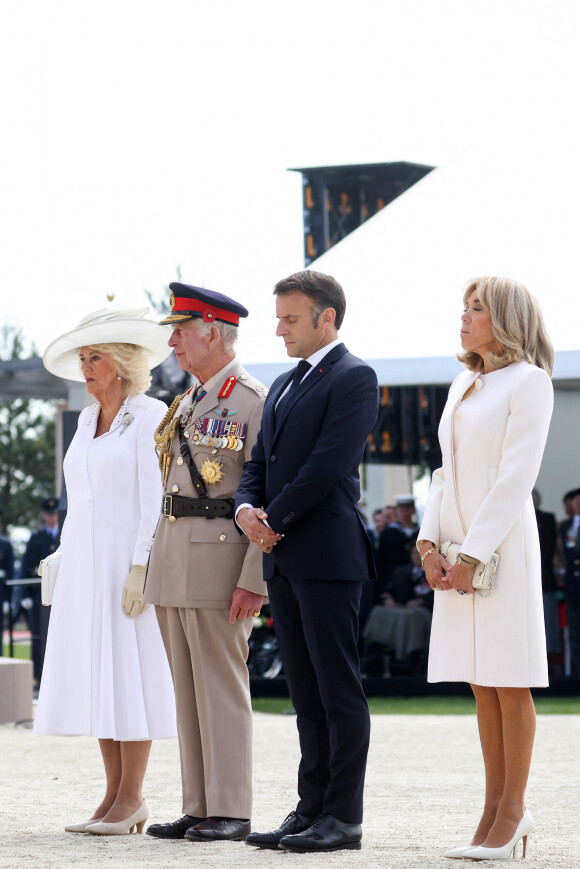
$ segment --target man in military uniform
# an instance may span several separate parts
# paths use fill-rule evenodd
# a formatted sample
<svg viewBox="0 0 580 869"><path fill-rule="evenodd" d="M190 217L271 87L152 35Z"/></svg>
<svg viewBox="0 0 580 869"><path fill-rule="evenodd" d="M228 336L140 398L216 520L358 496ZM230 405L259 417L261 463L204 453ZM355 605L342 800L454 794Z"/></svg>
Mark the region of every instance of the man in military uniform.
<svg viewBox="0 0 580 869"><path fill-rule="evenodd" d="M239 321L249 313L242 305L221 294L175 282L170 284L172 313L163 321L175 327L170 342L181 368L197 377L197 386L175 400L155 434L164 488L163 508L150 553L144 600L155 605L174 680L181 762L184 817L175 822L151 825L146 832L162 838L186 838L194 841L241 840L250 832L252 793L252 718L247 667L248 641L254 617L259 614L265 593L260 550L239 532L233 520L233 500L245 461L249 460L260 425L266 389L243 369L233 350Z"/></svg>
<svg viewBox="0 0 580 869"><path fill-rule="evenodd" d="M60 544L60 529L58 519L58 508L59 500L55 496L41 500L41 519L43 527L33 532L29 539L21 562L20 575L22 579L38 576L38 569L40 561L56 551ZM24 586L20 589L19 604L27 610L27 618L32 637L32 654L35 680L40 681L41 677L44 652L41 642L41 592L40 583L28 586ZM24 605L28 600L29 606Z"/></svg>

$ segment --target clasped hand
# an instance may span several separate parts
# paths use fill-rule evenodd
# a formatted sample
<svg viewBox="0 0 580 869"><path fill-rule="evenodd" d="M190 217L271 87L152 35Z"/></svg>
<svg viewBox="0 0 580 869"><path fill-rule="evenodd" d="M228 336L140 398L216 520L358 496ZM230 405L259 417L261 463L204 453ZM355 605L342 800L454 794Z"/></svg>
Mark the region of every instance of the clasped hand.
<svg viewBox="0 0 580 869"><path fill-rule="evenodd" d="M424 567L427 581L433 590L454 590L465 593L474 594L475 590L472 585L474 569L461 564L450 565L439 552L434 552L425 558Z"/></svg>
<svg viewBox="0 0 580 869"><path fill-rule="evenodd" d="M240 510L236 518L236 522L246 535L250 541L256 545L263 553L270 553L274 547L281 538L281 536L272 530L269 526L264 523L268 515L262 508L252 508L246 507Z"/></svg>
<svg viewBox="0 0 580 869"><path fill-rule="evenodd" d="M475 566L471 567L457 563L452 566L448 566L446 579L449 587L461 593L476 594L472 584Z"/></svg>

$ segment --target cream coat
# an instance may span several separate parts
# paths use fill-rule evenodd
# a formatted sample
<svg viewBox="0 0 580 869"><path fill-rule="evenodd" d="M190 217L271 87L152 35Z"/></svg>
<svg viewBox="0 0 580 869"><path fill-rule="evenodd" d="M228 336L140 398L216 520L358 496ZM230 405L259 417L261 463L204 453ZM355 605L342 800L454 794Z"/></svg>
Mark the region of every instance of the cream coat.
<svg viewBox="0 0 580 869"><path fill-rule="evenodd" d="M142 394L126 399L109 431L95 439L99 407L97 403L81 412L77 431L63 462L69 506L61 537L62 556L51 612L43 673L34 731L45 734L84 734L116 740L142 740L176 735L173 685L154 608L149 608L133 619L126 615L122 606L122 590L132 564L146 565L152 535L159 512L161 482L152 435L167 409L163 403ZM130 414L130 425L123 425L124 414Z"/></svg>
<svg viewBox="0 0 580 869"><path fill-rule="evenodd" d="M553 406L553 390L549 376L537 367L522 361L482 376L466 370L452 384L439 427L443 466L435 471L419 535L437 545L449 539L462 545L463 552L485 562L495 550L500 555L495 588L489 596L460 596L456 591L436 592L431 635L428 681L465 681L479 685L501 687L547 686L548 682L538 534L531 494L541 463ZM452 469L454 459L459 504L456 498ZM472 384L475 388L462 400Z"/></svg>

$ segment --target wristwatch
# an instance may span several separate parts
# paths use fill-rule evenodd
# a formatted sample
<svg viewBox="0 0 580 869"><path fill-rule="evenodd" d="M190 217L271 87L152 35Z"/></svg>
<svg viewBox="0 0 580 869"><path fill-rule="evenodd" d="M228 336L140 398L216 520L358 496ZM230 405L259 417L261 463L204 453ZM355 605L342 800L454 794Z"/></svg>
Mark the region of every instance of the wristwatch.
<svg viewBox="0 0 580 869"><path fill-rule="evenodd" d="M456 562L457 564L471 568L475 568L477 564L477 560L460 552L457 557Z"/></svg>

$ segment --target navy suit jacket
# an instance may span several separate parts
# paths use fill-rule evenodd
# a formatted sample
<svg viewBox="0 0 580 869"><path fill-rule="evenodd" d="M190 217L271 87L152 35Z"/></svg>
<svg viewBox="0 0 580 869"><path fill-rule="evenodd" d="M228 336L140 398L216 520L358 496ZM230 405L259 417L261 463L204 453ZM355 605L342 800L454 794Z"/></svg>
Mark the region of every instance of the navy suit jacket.
<svg viewBox="0 0 580 869"><path fill-rule="evenodd" d="M343 343L333 348L293 392L276 415L275 405L292 378L292 372L281 375L273 384L264 407L261 429L250 460L246 463L236 495L236 506L247 502L266 511L269 525L284 537L264 559L264 579L271 579L277 572L292 579L364 580L375 576L372 549L362 515L357 505L360 495L359 469L367 438L375 422L378 410L378 386L375 372L368 364L349 353Z"/></svg>

